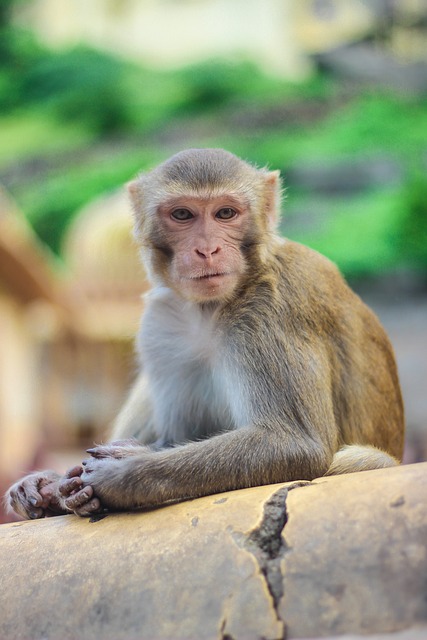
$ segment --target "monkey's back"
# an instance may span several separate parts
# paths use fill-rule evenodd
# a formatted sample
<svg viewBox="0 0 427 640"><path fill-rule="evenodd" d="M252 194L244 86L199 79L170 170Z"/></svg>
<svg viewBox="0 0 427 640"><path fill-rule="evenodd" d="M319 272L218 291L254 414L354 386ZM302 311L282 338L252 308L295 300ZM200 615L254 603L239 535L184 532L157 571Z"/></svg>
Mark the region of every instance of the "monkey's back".
<svg viewBox="0 0 427 640"><path fill-rule="evenodd" d="M305 340L313 342L313 349L320 339L329 361L330 384L337 427L343 444L369 444L379 447L401 460L403 449L404 427L403 404L393 349L386 333L377 317L349 287L334 264L322 255L303 245L287 240L274 253L273 261L277 277L278 294L274 303L281 306L284 330L301 334Z"/></svg>

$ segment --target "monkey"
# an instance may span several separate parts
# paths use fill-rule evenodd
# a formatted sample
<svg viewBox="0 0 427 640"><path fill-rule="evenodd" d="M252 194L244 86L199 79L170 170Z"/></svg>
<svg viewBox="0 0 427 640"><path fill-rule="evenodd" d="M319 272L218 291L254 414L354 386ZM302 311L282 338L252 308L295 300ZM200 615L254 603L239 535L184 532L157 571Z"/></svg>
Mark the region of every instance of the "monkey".
<svg viewBox="0 0 427 640"><path fill-rule="evenodd" d="M135 345L141 371L115 423L110 442L89 448L90 457L61 477L53 471L35 472L17 482L7 493L7 504L23 517L32 518L73 512L84 517L101 511L137 510L242 488L392 466L401 462L404 432L403 404L392 347L377 317L349 287L334 264L316 251L279 235L278 229L281 195L280 172L254 166L221 149L192 149L180 152L150 171L139 176L127 186L134 214L135 234L152 288L147 295Z"/></svg>

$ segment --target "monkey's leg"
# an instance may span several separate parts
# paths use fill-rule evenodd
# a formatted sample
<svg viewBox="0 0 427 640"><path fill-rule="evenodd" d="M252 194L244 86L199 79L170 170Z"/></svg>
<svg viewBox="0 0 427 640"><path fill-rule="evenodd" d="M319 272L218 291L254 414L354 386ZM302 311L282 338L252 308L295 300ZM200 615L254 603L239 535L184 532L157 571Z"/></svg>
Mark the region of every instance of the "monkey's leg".
<svg viewBox="0 0 427 640"><path fill-rule="evenodd" d="M390 467L398 465L399 461L389 454L373 446L367 445L345 445L334 455L332 463L325 475L336 475L360 471Z"/></svg>

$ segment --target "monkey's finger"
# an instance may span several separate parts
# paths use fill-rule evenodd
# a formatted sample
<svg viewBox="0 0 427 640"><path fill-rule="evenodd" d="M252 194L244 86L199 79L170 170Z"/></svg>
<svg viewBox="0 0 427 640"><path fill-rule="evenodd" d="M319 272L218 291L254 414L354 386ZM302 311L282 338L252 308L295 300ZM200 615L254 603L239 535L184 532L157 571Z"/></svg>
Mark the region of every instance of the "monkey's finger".
<svg viewBox="0 0 427 640"><path fill-rule="evenodd" d="M117 441L116 443L112 443L108 445L101 445L86 450L91 456L92 458L99 459L111 458L120 459L131 456L136 455L142 447L135 441L126 440L128 441Z"/></svg>
<svg viewBox="0 0 427 640"><path fill-rule="evenodd" d="M114 448L108 445L99 445L101 446L94 447L86 450L93 458L97 458L98 459L112 456L113 455L113 450ZM83 465L85 465L87 461L83 461Z"/></svg>
<svg viewBox="0 0 427 640"><path fill-rule="evenodd" d="M50 483L40 488L39 491L42 501L38 506L40 506L44 509L48 508L56 492L57 488L57 484Z"/></svg>
<svg viewBox="0 0 427 640"><path fill-rule="evenodd" d="M82 506L75 509L74 512L78 515L82 517L89 516L99 512L103 511L99 498L94 497Z"/></svg>
<svg viewBox="0 0 427 640"><path fill-rule="evenodd" d="M59 484L58 491L61 496L65 497L69 497L73 493L77 491L82 488L83 482L79 475L78 477L64 478Z"/></svg>
<svg viewBox="0 0 427 640"><path fill-rule="evenodd" d="M18 494L20 499L34 507L38 507L42 506L43 498L40 493L37 484L32 477L27 480L23 480L21 484L18 487Z"/></svg>
<svg viewBox="0 0 427 640"><path fill-rule="evenodd" d="M90 501L93 496L93 489L89 484L82 489L71 495L64 500L66 507L74 512L77 508L78 509Z"/></svg>
<svg viewBox="0 0 427 640"><path fill-rule="evenodd" d="M11 507L20 515L25 518L30 518L35 519L43 516L44 499L40 494L37 487L37 483L34 478L28 478L11 488L9 492L9 502Z"/></svg>
<svg viewBox="0 0 427 640"><path fill-rule="evenodd" d="M65 478L72 478L80 476L82 474L83 470L81 465L77 465L69 469L65 474Z"/></svg>
<svg viewBox="0 0 427 640"><path fill-rule="evenodd" d="M32 508L28 513L30 519L40 519L44 517L45 517L45 510L40 508Z"/></svg>
<svg viewBox="0 0 427 640"><path fill-rule="evenodd" d="M101 445L85 450L90 454L92 458L98 459L111 458L120 458L125 457L129 454L129 450L133 451L136 445L116 445L112 443L109 445ZM87 464L87 461L83 461L83 465Z"/></svg>
<svg viewBox="0 0 427 640"><path fill-rule="evenodd" d="M8 503L9 507L15 511L19 515L24 518L36 519L43 517L43 509L29 502L24 493L21 486L17 489L14 489L9 492L8 499Z"/></svg>

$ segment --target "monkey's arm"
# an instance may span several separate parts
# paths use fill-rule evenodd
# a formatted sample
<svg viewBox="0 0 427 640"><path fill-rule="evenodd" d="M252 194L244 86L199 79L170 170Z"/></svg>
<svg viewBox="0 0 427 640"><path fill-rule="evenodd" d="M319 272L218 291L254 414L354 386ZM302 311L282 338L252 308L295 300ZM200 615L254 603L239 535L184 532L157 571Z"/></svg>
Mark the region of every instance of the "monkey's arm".
<svg viewBox="0 0 427 640"><path fill-rule="evenodd" d="M84 462L81 478L84 486L91 486L104 507L115 509L133 509L240 488L297 479L311 479L326 473L337 445L329 376L326 361L321 351L308 349L300 343L289 361L270 361L261 379L257 370L258 386L249 384L247 396L253 418L250 425L200 441L157 452L141 447L120 451L107 445L91 451L93 457ZM250 368L251 359L247 354L241 354ZM73 496L67 506L73 507ZM242 376L251 372L241 370Z"/></svg>
<svg viewBox="0 0 427 640"><path fill-rule="evenodd" d="M311 479L320 475L327 470L330 459L325 453L323 445L314 439L310 442L303 436L296 435L292 440L283 433L282 437L268 427L254 426L219 435L206 440L159 452L141 450L131 457L118 459L113 457L91 458L85 462L81 478L84 484L92 487L104 507L115 509L131 509L153 506L176 500L181 500L241 488L296 479Z"/></svg>

